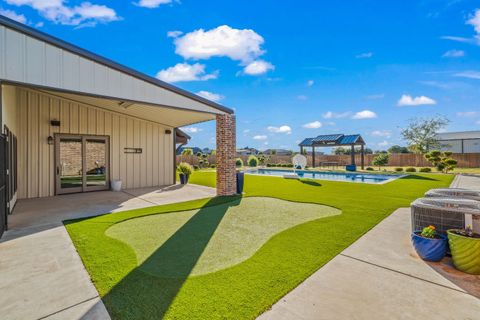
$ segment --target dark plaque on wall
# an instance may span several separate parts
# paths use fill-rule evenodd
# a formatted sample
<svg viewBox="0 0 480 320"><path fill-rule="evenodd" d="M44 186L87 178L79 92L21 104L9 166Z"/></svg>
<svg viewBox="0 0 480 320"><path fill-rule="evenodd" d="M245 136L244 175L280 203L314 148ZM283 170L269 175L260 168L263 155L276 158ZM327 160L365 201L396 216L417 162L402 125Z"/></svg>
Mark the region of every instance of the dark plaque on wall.
<svg viewBox="0 0 480 320"><path fill-rule="evenodd" d="M124 153L141 154L143 152L142 149L143 148L124 148Z"/></svg>

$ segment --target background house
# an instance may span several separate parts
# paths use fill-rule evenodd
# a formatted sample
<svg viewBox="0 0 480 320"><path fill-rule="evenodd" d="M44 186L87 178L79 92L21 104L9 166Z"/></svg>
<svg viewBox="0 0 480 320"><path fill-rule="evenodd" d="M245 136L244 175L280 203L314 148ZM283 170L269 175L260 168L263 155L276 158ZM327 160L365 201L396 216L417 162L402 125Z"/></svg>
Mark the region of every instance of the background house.
<svg viewBox="0 0 480 320"><path fill-rule="evenodd" d="M480 131L465 131L461 132L453 132L437 133L437 141L439 142L442 151L450 151L454 153L480 153Z"/></svg>

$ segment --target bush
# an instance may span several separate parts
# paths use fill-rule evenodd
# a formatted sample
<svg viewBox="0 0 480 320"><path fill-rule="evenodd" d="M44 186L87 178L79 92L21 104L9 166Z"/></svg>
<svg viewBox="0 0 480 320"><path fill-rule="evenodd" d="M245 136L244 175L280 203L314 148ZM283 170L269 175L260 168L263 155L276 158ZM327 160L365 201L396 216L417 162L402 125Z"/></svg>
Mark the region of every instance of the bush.
<svg viewBox="0 0 480 320"><path fill-rule="evenodd" d="M293 168L295 166L292 164L287 164L286 166L289 168Z"/></svg>
<svg viewBox="0 0 480 320"><path fill-rule="evenodd" d="M270 167L275 166L273 164L269 163L268 164L267 162L266 167Z"/></svg>
<svg viewBox="0 0 480 320"><path fill-rule="evenodd" d="M243 160L241 158L237 158L236 161L236 167L241 167L245 164L243 164Z"/></svg>
<svg viewBox="0 0 480 320"><path fill-rule="evenodd" d="M367 167L366 170L369 171L374 171L374 168L370 167Z"/></svg>
<svg viewBox="0 0 480 320"><path fill-rule="evenodd" d="M431 168L427 167L423 167L425 168L421 168L420 167L419 172L427 173L432 171Z"/></svg>
<svg viewBox="0 0 480 320"><path fill-rule="evenodd" d="M177 167L177 171L181 174L183 174L187 176L191 175L193 171L193 169L191 165L185 162L181 162Z"/></svg>
<svg viewBox="0 0 480 320"><path fill-rule="evenodd" d="M201 168L197 165L193 165L193 169L195 170L199 170Z"/></svg>
<svg viewBox="0 0 480 320"><path fill-rule="evenodd" d="M402 167L398 167L394 169L396 172L402 172L403 170L403 168Z"/></svg>
<svg viewBox="0 0 480 320"><path fill-rule="evenodd" d="M212 168L216 168L216 164L212 164L211 163L210 168L214 169Z"/></svg>
<svg viewBox="0 0 480 320"><path fill-rule="evenodd" d="M405 172L416 172L416 168L413 167L409 167L405 169Z"/></svg>
<svg viewBox="0 0 480 320"><path fill-rule="evenodd" d="M257 167L259 163L259 161L257 157L253 155L250 155L247 162L250 167Z"/></svg>
<svg viewBox="0 0 480 320"><path fill-rule="evenodd" d="M434 150L424 155L425 158L432 163L432 165L436 167L438 171L440 171L444 173L447 173L455 169L457 165L457 161L451 158L452 152L448 151L443 152L436 150Z"/></svg>

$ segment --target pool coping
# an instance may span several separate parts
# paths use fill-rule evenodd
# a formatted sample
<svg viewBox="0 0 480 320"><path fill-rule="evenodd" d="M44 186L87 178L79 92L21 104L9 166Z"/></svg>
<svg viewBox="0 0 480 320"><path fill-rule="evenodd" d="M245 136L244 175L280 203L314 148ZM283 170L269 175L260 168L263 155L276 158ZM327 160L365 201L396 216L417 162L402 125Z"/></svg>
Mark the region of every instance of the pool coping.
<svg viewBox="0 0 480 320"><path fill-rule="evenodd" d="M341 182L354 183L361 183L375 185L382 185L396 180L410 175L408 174L387 174L395 177L379 182L352 181L340 180L335 180L312 178L303 178L304 179L318 180L327 181ZM260 176L264 176L281 178L286 179L285 176L275 175L268 175L264 174L252 173L253 170L260 170L258 169L276 171L288 173L294 173L294 170L282 169L260 168L255 169L250 169L241 171L246 174ZM347 174L349 173L337 172L321 171L305 170L301 170L310 173L326 173L342 175L343 174ZM371 174L369 173L364 173L352 172L348 174L352 174L359 175L364 174ZM381 173L373 173L370 175L388 175ZM302 179L302 176L297 178Z"/></svg>

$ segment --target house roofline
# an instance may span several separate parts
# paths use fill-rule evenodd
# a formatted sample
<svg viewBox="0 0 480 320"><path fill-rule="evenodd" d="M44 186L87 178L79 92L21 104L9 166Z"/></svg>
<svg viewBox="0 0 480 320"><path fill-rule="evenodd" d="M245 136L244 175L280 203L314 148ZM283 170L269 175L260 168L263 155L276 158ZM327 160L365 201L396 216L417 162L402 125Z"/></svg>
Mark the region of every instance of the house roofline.
<svg viewBox="0 0 480 320"><path fill-rule="evenodd" d="M104 57L60 39L8 18L4 16L0 15L0 24L6 27L27 35L36 39L50 44L59 48L81 56L85 58L121 72L136 78L181 95L191 99L205 104L216 109L230 114L234 114L233 110L187 91L148 75Z"/></svg>

